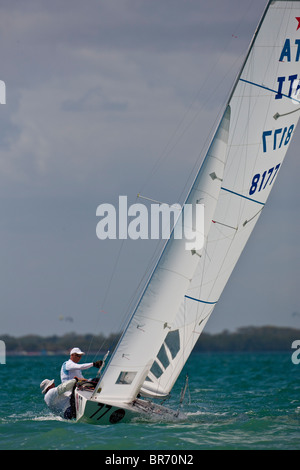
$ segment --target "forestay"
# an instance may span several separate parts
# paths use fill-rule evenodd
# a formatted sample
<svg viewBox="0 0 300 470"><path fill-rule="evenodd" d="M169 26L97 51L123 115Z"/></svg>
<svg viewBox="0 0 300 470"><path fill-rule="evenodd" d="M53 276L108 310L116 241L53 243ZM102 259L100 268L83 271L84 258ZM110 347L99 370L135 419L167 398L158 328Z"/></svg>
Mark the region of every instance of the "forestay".
<svg viewBox="0 0 300 470"><path fill-rule="evenodd" d="M95 398L131 401L140 390L145 395L160 397L168 394L190 354L218 300L261 213L276 179L295 130L299 115L299 110L300 11L299 0L291 1L276 0L269 2L251 44L244 64L234 86L224 114L211 145L186 202L196 204L200 201L205 207L205 243L202 251L185 250L184 240L169 240L144 292L95 393Z"/></svg>

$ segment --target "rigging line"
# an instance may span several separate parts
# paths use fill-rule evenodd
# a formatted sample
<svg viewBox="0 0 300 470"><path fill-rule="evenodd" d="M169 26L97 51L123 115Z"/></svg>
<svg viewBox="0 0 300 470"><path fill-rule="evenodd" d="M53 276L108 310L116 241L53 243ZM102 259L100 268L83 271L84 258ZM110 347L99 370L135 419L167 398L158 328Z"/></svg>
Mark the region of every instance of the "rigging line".
<svg viewBox="0 0 300 470"><path fill-rule="evenodd" d="M101 309L102 311L107 300L108 295L111 288L111 286L120 258L122 250L124 245L125 239L123 239L119 248L118 252L113 268L108 284L108 285L105 292L104 299L102 302L102 306ZM129 304L125 312L119 322L119 327L120 331L122 331L126 323L125 318L127 319L128 315L128 311L132 302L137 289L136 289L134 293L132 295L131 300L129 300ZM115 346L118 342L118 338L117 337L109 346L108 344L108 349L113 350ZM106 341L106 339L104 339L102 343L99 347L98 352L102 350L104 345ZM95 335L93 335L90 342L89 346L88 351L90 351ZM140 282L138 286L140 285L145 276L145 274L140 281Z"/></svg>
<svg viewBox="0 0 300 470"><path fill-rule="evenodd" d="M139 198L147 200L161 205L164 204L166 204L170 206L170 204L166 203L164 203L160 201L144 196L142 196L139 192L137 195L138 199Z"/></svg>
<svg viewBox="0 0 300 470"><path fill-rule="evenodd" d="M254 112L255 105L254 107L253 105L253 109L250 115L250 107L248 110L248 121L250 121L251 116ZM266 67L265 74L262 78L262 82L264 82L268 72L268 67ZM259 149L257 149L257 151L255 161L255 165L259 154ZM246 167L245 165L244 168L244 180L245 182ZM256 102L258 102L259 98L258 94L256 97ZM266 113L265 122L267 119L268 113ZM245 133L246 133L246 131L248 136L249 129L247 129L247 132L245 129ZM271 56L270 56L268 65L269 65L271 60ZM270 100L269 103L268 107L270 110L270 104L271 106ZM279 29L277 33L277 39L279 35ZM246 150L246 155L247 157L248 150ZM278 62L277 69L278 71L279 64ZM245 85L246 87L246 82ZM283 22L283 19L282 20ZM254 47L254 44L253 45ZM253 98L254 100L254 97Z"/></svg>
<svg viewBox="0 0 300 470"><path fill-rule="evenodd" d="M263 77L262 78L262 83L264 83L264 79L265 80L268 73L269 68L274 59L273 60L272 54L270 54L267 66L265 68L265 73ZM280 27L277 30L276 38L275 39L274 43L278 43L277 42L280 36L280 31L284 21L284 16L282 16L281 21ZM286 36L288 27L289 21L286 23L285 34L284 32L284 37ZM276 75L274 76L278 75L279 65L279 60L277 64ZM270 110L270 105L268 107Z"/></svg>
<svg viewBox="0 0 300 470"><path fill-rule="evenodd" d="M113 269L107 286L102 304L101 310L103 310L104 306L106 301L111 287L112 281L114 277L116 270L120 257L123 246L125 240L122 240ZM89 344L88 353L91 349L91 348L93 341L95 337L95 334L94 334L91 339ZM105 339L102 344L99 346L98 353L104 345L106 341ZM99 321L98 319L98 323L99 325Z"/></svg>
<svg viewBox="0 0 300 470"><path fill-rule="evenodd" d="M266 79L268 72L269 66L272 59L271 54L270 55L268 65L265 69L265 73L263 77L261 77L261 81L263 84ZM266 123L270 109L271 105L271 95L270 97L268 107L268 112L266 112L265 119L265 123ZM254 105L251 114L250 111L250 107L248 110L248 122L250 122L251 116L254 112L254 110L256 106L256 104ZM254 167L256 166L257 160L259 156L259 148L258 146L256 154L256 158L254 160ZM246 165L244 165L244 178L243 180L245 184L246 180L245 182L246 169ZM276 39L278 39L279 35L280 28L278 28L278 33L277 31ZM256 103L259 101L259 97L257 94L256 99ZM242 211L242 206L240 206L240 216ZM279 63L278 61L277 68L277 72L279 67ZM248 86L246 81L244 86ZM248 150L246 150L246 157L248 153ZM247 129L247 134L249 131L249 129ZM282 17L282 21L281 24L283 22L283 18ZM254 100L254 95L253 98Z"/></svg>
<svg viewBox="0 0 300 470"><path fill-rule="evenodd" d="M135 309L134 304L138 303L136 300L137 296L141 291L141 286L143 286L146 278L148 277L150 272L152 271L157 259L158 254L161 250L161 240L158 240L156 247L148 262L143 274L139 282L128 301L127 306L120 320L119 325L120 331L123 331L128 321L131 311ZM118 254L108 286L103 304L105 303L117 266L125 240L123 240L120 248ZM119 341L117 338L117 342Z"/></svg>
<svg viewBox="0 0 300 470"><path fill-rule="evenodd" d="M192 341L194 334L200 335L202 333L198 333L193 330L188 331L189 329L185 319L184 324L179 328L182 332L183 338L180 342L180 350L176 356L175 362L175 366L173 365L176 369L180 361L184 366L188 358L192 351L188 348L186 352L186 345ZM214 304L211 308L209 313L202 318L199 324L206 320L212 312L215 306ZM165 372L168 368L172 361L170 363L159 378L156 378L157 386L160 384ZM187 309L186 298L188 296L185 296L183 310L184 308L184 317L186 320L186 315L188 315ZM172 379L170 375L167 381L166 380L165 387L169 385ZM194 329L198 323L199 318L197 314L195 321L194 322ZM166 343L164 342L165 350L166 348Z"/></svg>
<svg viewBox="0 0 300 470"><path fill-rule="evenodd" d="M189 388L188 378L188 374L186 374L185 383L181 390L179 403L177 411L177 416L179 415L180 407L181 409L182 405L186 392L187 391L188 391L189 399L189 403L187 404L190 404L191 400Z"/></svg>
<svg viewBox="0 0 300 470"><path fill-rule="evenodd" d="M184 297L183 311L184 319L183 332L182 334L184 339L180 340L180 348L178 353L180 357L176 356L178 363L181 359L184 365L187 359L185 356L185 345L187 341L186 336L186 329L184 326L186 323L185 318L186 320L186 300ZM163 372L159 377L155 377L155 381L157 386L157 390L159 389L163 378L167 372L166 372L172 363L175 358L172 358L172 355L165 341L167 336L166 336L163 345L167 355L170 355L170 361L166 368L164 367L162 368ZM170 373L167 379L163 388L167 388L172 381L172 377ZM159 351L156 356L155 361L159 360L158 357ZM171 395L169 391L168 397ZM180 337L180 332L178 336ZM179 329L180 330L181 326Z"/></svg>
<svg viewBox="0 0 300 470"><path fill-rule="evenodd" d="M183 313L184 311L184 319L183 338L183 346L182 350L183 364L185 364L187 360L188 356L188 353L186 357L186 348L188 331L187 320L187 305L186 298L184 298Z"/></svg>
<svg viewBox="0 0 300 470"><path fill-rule="evenodd" d="M195 328L198 326L200 326L204 321L208 319L212 312L215 307L212 307L210 311L203 317L201 318L200 316L200 320L199 317L196 322L197 324L196 326L195 324ZM194 334L198 334L200 336L202 333L204 326L203 326L202 330L199 332L195 331L195 329L194 328L193 332ZM197 321L199 320L199 322Z"/></svg>
<svg viewBox="0 0 300 470"><path fill-rule="evenodd" d="M268 72L268 67L266 67L265 74L262 78L262 83L263 83L265 79ZM257 150L257 156L256 154L255 164L258 157L259 150ZM280 28L279 27L276 38L280 37L279 36L279 32ZM270 55L269 62L268 66L269 65L271 60L271 56ZM269 103L268 107L270 110L270 104L271 106L270 100ZM265 122L267 119L268 113L266 113L266 115ZM278 71L279 66L279 62L278 61L277 69ZM257 102L259 98L259 97L257 95L256 100ZM251 115L254 111L254 106L252 111ZM248 115L248 119L250 120L250 115ZM282 16L282 20L283 22L283 18ZM246 87L246 83L247 83L246 81L245 85ZM287 25L286 28L287 30Z"/></svg>
<svg viewBox="0 0 300 470"><path fill-rule="evenodd" d="M231 240L229 236L228 239L230 240L229 244L227 248L224 252L224 256L222 261L216 274L210 289L210 293L212 292L216 284L218 278L223 268L224 264L227 260L227 258L229 254L234 240L235 240L236 232L235 232L231 238Z"/></svg>
<svg viewBox="0 0 300 470"><path fill-rule="evenodd" d="M124 243L125 239L123 239L120 246L115 262L110 278L108 284L108 286L105 293L104 299L102 303L102 308L104 308L105 303L108 296L109 291L112 283L113 277L114 277L118 262L119 262L120 257L121 253Z"/></svg>
<svg viewBox="0 0 300 470"><path fill-rule="evenodd" d="M278 111L273 117L276 121L278 118L286 116L294 113L300 111L300 107L294 110L283 114L279 114Z"/></svg>
<svg viewBox="0 0 300 470"><path fill-rule="evenodd" d="M200 112L208 100L201 104L200 109L193 115L195 116L191 118L191 122L187 124L177 139L177 143L176 141L168 151L168 148L173 140L179 132L180 129L183 125L188 115L191 111L194 105L198 99L202 91L205 87L207 82L211 77L214 70L217 66L219 62L221 62L222 58L226 52L230 45L232 41L232 36L228 42L225 46L223 51L220 53L219 57L210 69L202 83L202 85L196 94L188 108L185 112L183 116L177 125L175 129L157 160L151 172L150 177L152 177L156 171L159 165L160 161L168 156L186 132ZM227 74L223 77L219 85L214 89L214 93L223 81ZM230 70L233 68L231 66ZM146 183L142 186L144 187ZM207 98L210 99L210 96Z"/></svg>
<svg viewBox="0 0 300 470"><path fill-rule="evenodd" d="M247 84L248 84L264 89L273 93L278 94L278 90L274 90L264 85L261 85L257 83L247 80L240 78L240 82L241 81ZM294 97L287 95L283 93L280 93L281 96L291 99L293 101L297 101L295 102L300 103L300 100L298 100Z"/></svg>
<svg viewBox="0 0 300 470"><path fill-rule="evenodd" d="M220 107L216 117L213 123L210 127L210 131L208 133L207 137L204 142L193 167L190 172L189 176L187 178L186 183L181 192L179 199L180 200L185 192L186 192L186 188L193 175L194 175L196 171L196 177L201 167L205 157L209 149L210 143L215 135L216 129L222 117L229 102L228 96L230 96L230 92L224 100ZM225 73L220 82L214 89L214 94L224 82L225 79L232 69L235 64L240 61L240 55L234 62L232 67ZM211 98L210 94L205 102L203 102L202 107L208 103ZM199 167L200 156L204 153L204 156ZM194 177L191 187L192 187L195 180ZM204 151L205 147L206 149L205 154Z"/></svg>
<svg viewBox="0 0 300 470"><path fill-rule="evenodd" d="M203 87L205 88L206 83L210 78L214 69L215 69L217 65L222 59L233 40L234 35L231 35L223 50L218 59L211 68L203 82L201 87L197 93L196 93L195 97L181 120L178 124L168 142L158 158L151 172L149 177L147 179L151 178L154 174L159 164L163 157L166 158L177 144L176 142L171 149L167 151L167 149L172 140L178 132L180 127L183 123L187 115L191 110L194 104L198 98ZM221 79L218 85L214 86L214 94L224 82L224 80L227 76L232 70L236 63L239 62L244 53L238 56ZM210 138L209 136L213 134L213 129L214 129L219 116L223 114L224 105L222 105L216 119L211 127L211 129L201 149L200 154L201 155L208 142ZM186 127L182 133L179 137L177 142L180 140L202 109L206 104L211 97L209 95L207 100L202 103L201 107L192 120ZM253 0L251 0L250 5L246 14L242 13L238 22L237 27L235 33L238 34L238 31L241 27L242 21L247 14L251 9ZM199 163L199 153L194 166L192 170L194 170ZM188 183L188 180L185 186L181 193L181 198ZM228 98L227 97L225 102L226 106L228 102ZM188 178L189 179L191 177L192 171ZM141 186L144 187L146 182Z"/></svg>
<svg viewBox="0 0 300 470"><path fill-rule="evenodd" d="M212 220L212 223L221 225L232 229L237 231L238 229L238 227L234 227L226 224L224 223L219 222L214 220Z"/></svg>
<svg viewBox="0 0 300 470"><path fill-rule="evenodd" d="M246 167L243 162L245 161L242 159L240 159L239 168L243 165L244 169L244 180L245 182L246 168ZM248 136L249 130L250 129L246 128L243 134L245 139L248 141ZM251 114L254 113L254 107L250 114L250 106L248 109L248 121L250 121ZM250 54L251 48L250 48L248 52L248 54L245 59L245 64L248 59ZM235 89L235 85L231 93L230 97L230 99L233 94ZM246 151L246 157L247 159L248 150L247 148ZM241 102L240 105L239 114L241 109L242 104ZM235 133L235 130L232 130L233 134ZM256 102L258 99L258 97L256 97ZM242 210L240 205L240 211ZM254 35L253 39L253 41L255 37ZM257 154L258 156L258 152L257 150ZM267 73L267 69L266 72L264 73ZM236 125L234 126L237 126L237 122ZM237 174L236 177L237 179Z"/></svg>
<svg viewBox="0 0 300 470"><path fill-rule="evenodd" d="M245 220L243 224L243 226L244 226L251 221L260 214L260 213L263 209L265 207L262 207L257 213L248 220Z"/></svg>

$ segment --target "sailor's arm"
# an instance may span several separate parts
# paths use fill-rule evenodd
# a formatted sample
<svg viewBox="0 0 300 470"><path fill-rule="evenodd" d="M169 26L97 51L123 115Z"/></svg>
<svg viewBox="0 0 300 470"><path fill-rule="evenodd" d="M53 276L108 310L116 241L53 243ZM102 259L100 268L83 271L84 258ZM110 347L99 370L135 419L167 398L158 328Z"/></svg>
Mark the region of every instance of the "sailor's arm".
<svg viewBox="0 0 300 470"><path fill-rule="evenodd" d="M66 363L66 368L68 371L77 370L83 370L88 369L94 366L95 367L99 368L102 364L102 361L98 361L89 363L85 363L81 364L77 363L71 363L71 361L68 361L67 365Z"/></svg>
<svg viewBox="0 0 300 470"><path fill-rule="evenodd" d="M78 379L71 379L73 380L69 380L62 383L57 387L57 391L58 395L60 395L68 391L72 390L73 386L76 384L77 380Z"/></svg>

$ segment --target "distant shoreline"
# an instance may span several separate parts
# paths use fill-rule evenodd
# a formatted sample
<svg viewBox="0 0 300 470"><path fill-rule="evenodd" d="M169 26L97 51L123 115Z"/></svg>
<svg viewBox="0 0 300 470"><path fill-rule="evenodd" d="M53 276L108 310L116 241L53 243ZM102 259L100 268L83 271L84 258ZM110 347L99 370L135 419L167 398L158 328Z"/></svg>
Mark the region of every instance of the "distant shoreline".
<svg viewBox="0 0 300 470"><path fill-rule="evenodd" d="M300 329L285 327L264 326L260 327L248 326L250 327L244 327L232 332L226 330L218 334L202 333L194 348L194 352L243 352L258 351L262 352L281 351L291 351L291 346L293 341L300 339ZM13 337L9 335L0 335L0 340L4 341L6 349L6 356L40 356L63 355L69 354L70 349L75 346L80 348L88 354L100 354L107 351L108 349L112 351L118 341L120 334L112 334L107 337L101 334L97 335L87 334L82 335L75 333L70 333L60 336L55 335L47 337L43 337L38 335L27 335L20 337Z"/></svg>

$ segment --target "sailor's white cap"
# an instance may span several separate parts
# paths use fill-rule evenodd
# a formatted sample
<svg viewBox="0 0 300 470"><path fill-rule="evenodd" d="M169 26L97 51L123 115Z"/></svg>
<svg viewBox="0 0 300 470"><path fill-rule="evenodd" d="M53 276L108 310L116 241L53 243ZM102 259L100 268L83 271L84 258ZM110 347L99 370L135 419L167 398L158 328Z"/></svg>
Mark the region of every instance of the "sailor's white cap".
<svg viewBox="0 0 300 470"><path fill-rule="evenodd" d="M75 354L82 355L86 354L80 350L81 349L76 347L74 348L70 351L70 355Z"/></svg>
<svg viewBox="0 0 300 470"><path fill-rule="evenodd" d="M48 388L53 384L54 384L54 379L50 380L48 379L46 379L42 381L40 385L41 390L43 394L45 394Z"/></svg>

